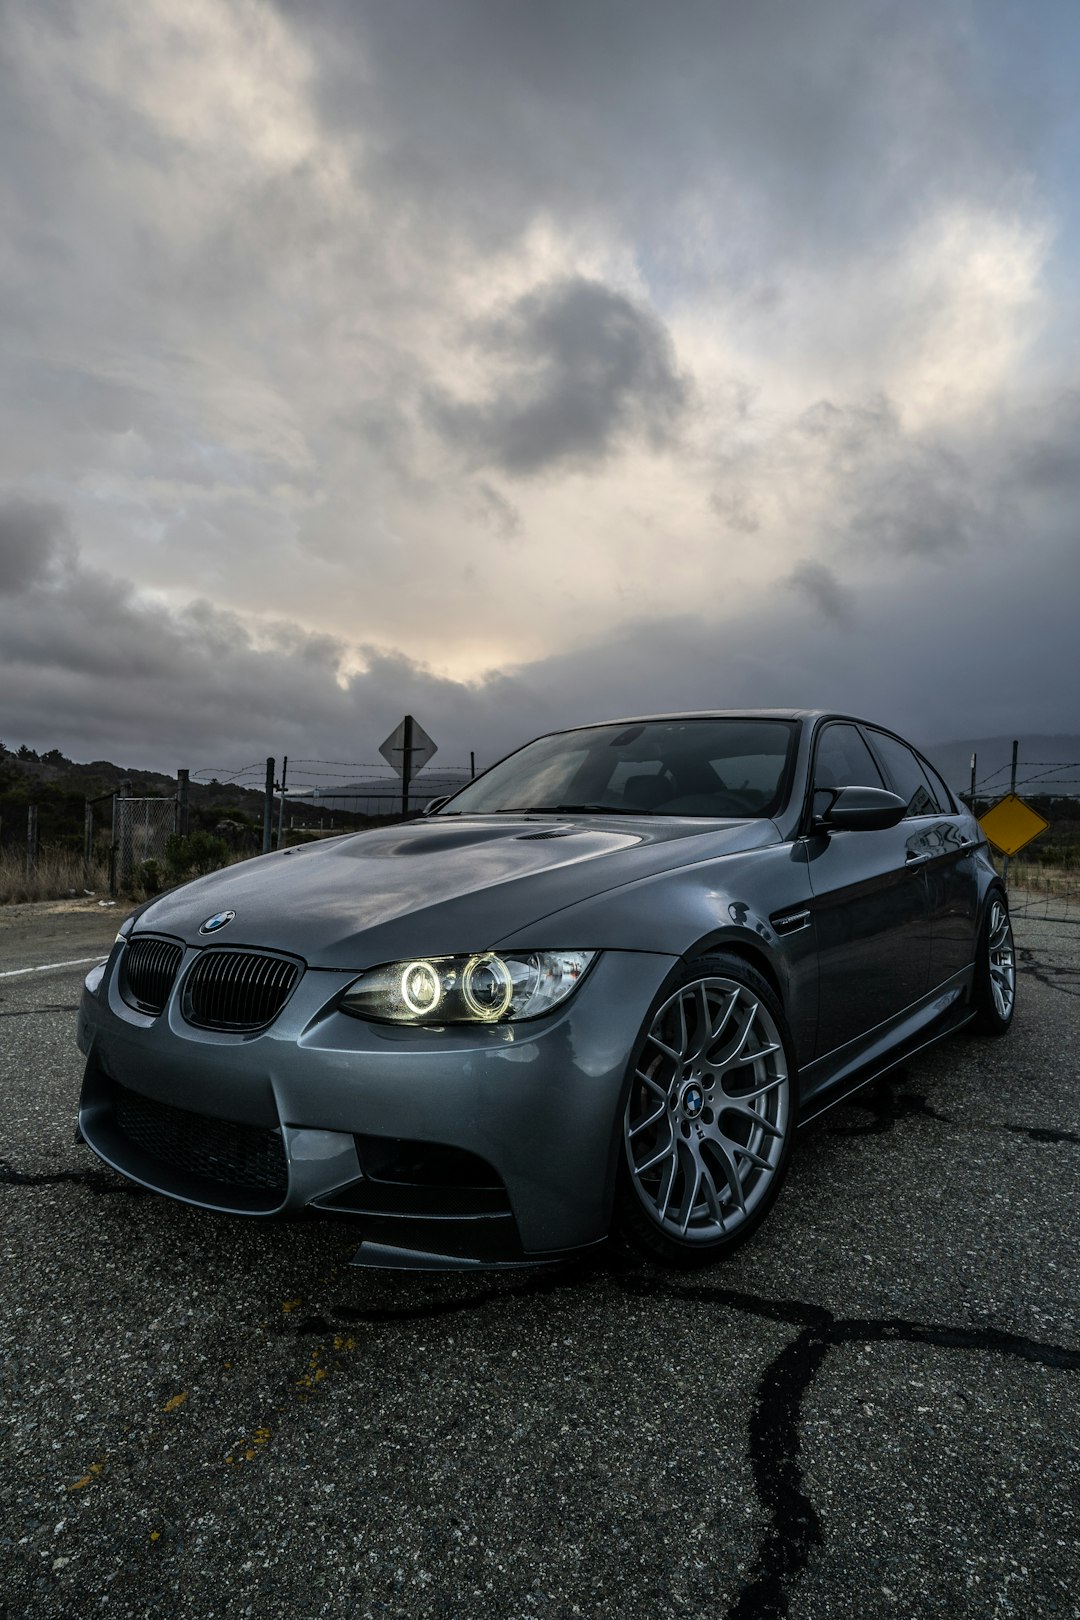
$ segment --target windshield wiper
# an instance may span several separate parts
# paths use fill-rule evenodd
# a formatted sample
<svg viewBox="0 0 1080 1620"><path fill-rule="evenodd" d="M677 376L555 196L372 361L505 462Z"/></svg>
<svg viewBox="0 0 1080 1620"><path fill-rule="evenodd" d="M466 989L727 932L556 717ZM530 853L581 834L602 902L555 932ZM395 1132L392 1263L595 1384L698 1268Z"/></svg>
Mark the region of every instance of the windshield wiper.
<svg viewBox="0 0 1080 1620"><path fill-rule="evenodd" d="M653 812L637 808L596 803L561 803L552 807L536 807L546 813L593 813L609 815L646 816L653 814Z"/></svg>

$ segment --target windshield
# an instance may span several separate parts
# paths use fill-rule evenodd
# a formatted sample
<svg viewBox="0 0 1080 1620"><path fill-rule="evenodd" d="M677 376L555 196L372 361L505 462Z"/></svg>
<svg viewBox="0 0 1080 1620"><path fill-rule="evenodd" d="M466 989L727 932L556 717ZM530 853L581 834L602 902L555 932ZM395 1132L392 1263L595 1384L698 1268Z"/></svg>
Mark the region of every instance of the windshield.
<svg viewBox="0 0 1080 1620"><path fill-rule="evenodd" d="M456 815L534 810L727 818L769 817L783 802L795 723L779 720L686 718L605 725L545 736L525 746L458 793L439 814Z"/></svg>

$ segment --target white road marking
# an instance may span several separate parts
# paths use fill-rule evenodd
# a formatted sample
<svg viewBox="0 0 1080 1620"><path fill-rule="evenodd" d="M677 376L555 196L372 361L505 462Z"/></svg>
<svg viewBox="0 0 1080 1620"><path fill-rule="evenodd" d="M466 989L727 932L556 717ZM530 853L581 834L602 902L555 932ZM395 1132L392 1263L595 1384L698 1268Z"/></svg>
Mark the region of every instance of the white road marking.
<svg viewBox="0 0 1080 1620"><path fill-rule="evenodd" d="M57 970L100 962L106 960L108 953L100 954L92 957L56 963L5 971L0 972L0 979L11 977Z"/></svg>

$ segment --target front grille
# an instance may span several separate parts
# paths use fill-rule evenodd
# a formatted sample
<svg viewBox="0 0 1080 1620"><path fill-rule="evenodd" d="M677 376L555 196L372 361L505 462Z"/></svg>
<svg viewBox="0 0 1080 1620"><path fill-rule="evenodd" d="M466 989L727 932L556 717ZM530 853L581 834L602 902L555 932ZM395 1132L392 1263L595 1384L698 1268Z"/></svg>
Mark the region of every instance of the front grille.
<svg viewBox="0 0 1080 1620"><path fill-rule="evenodd" d="M199 1027L234 1032L254 1031L268 1026L280 1012L300 976L300 968L295 962L266 955L237 951L207 950L185 978L183 1000L183 1015L188 1022Z"/></svg>
<svg viewBox="0 0 1080 1620"><path fill-rule="evenodd" d="M280 1130L227 1121L177 1108L116 1085L114 1091L115 1124L131 1143L147 1155L186 1172L224 1185L269 1190L285 1194L288 1177Z"/></svg>
<svg viewBox="0 0 1080 1620"><path fill-rule="evenodd" d="M121 978L121 993L125 1002L140 1011L157 1016L164 1010L179 968L183 952L180 945L172 941L151 937L135 937L130 939L124 951Z"/></svg>

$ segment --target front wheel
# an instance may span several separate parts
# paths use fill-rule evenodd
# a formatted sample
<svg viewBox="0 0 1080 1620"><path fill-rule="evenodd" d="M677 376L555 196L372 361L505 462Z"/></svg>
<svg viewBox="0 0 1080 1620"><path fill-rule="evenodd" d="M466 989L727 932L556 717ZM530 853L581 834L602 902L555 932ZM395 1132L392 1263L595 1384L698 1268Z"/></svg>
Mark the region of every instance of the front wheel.
<svg viewBox="0 0 1080 1620"><path fill-rule="evenodd" d="M792 1042L780 1003L765 979L740 956L718 952L692 964L649 1016L637 1046L623 1116L623 1155L617 1195L617 1222L630 1241L654 1258L683 1267L704 1266L731 1251L759 1225L778 1194L789 1161L796 1111Z"/></svg>
<svg viewBox="0 0 1080 1620"><path fill-rule="evenodd" d="M1007 903L1002 893L994 892L991 897L977 948L974 999L977 1010L975 1027L983 1033L997 1036L1004 1035L1010 1027L1015 1010L1016 988L1015 950Z"/></svg>

